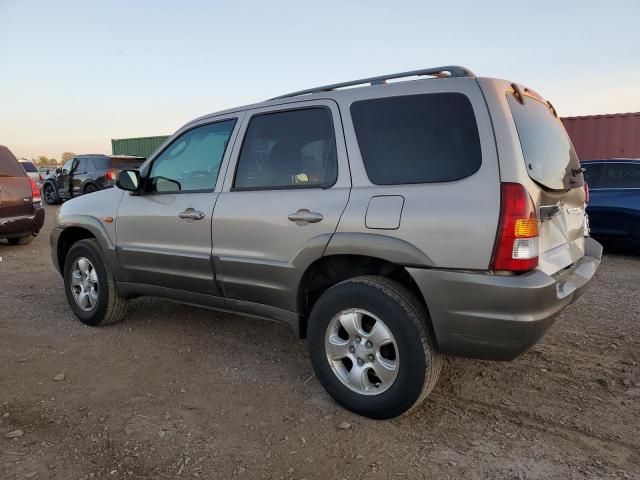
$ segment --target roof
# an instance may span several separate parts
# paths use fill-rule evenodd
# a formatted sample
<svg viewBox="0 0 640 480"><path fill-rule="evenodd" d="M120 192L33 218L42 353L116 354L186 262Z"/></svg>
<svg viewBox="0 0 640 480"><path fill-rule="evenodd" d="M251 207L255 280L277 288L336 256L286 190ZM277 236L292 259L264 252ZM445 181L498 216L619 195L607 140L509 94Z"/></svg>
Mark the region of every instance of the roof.
<svg viewBox="0 0 640 480"><path fill-rule="evenodd" d="M204 120L223 115L241 112L246 110L282 104L309 99L320 98L333 98L348 95L352 87L369 88L380 88L379 86L387 84L392 85L404 82L387 82L387 80L395 80L405 78L409 80L417 80L409 77L418 77L418 81L439 79L439 81L464 78L472 80L476 78L475 74L465 67L453 65L445 66L395 73L332 84L294 92L271 98L264 101L206 114L187 122L182 129Z"/></svg>

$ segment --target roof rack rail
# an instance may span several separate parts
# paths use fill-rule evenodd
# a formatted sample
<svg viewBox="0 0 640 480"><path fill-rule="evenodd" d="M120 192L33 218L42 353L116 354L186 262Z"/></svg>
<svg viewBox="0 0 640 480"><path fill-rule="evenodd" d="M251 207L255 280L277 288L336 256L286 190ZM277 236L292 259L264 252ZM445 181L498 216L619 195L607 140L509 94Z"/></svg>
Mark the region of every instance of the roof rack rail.
<svg viewBox="0 0 640 480"><path fill-rule="evenodd" d="M366 78L322 86L314 88L294 92L274 97L268 100L274 100L297 96L330 91L346 87L369 84L374 85L384 84L388 80L414 76L457 77L475 77L475 74L466 68L461 66L442 66L398 73Z"/></svg>

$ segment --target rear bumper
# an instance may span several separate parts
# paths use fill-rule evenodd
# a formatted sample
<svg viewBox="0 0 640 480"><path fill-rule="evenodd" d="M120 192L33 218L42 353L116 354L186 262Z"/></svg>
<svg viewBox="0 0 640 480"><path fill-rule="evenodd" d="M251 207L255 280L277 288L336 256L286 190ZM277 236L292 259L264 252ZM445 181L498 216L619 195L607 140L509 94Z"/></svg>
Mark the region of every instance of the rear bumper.
<svg viewBox="0 0 640 480"><path fill-rule="evenodd" d="M45 209L41 206L35 206L33 214L27 215L23 215L14 217L0 218L0 238L17 238L26 236L37 235L44 224L45 214Z"/></svg>
<svg viewBox="0 0 640 480"><path fill-rule="evenodd" d="M483 273L411 268L408 269L421 291L428 306L438 347L445 354L474 358L494 360L510 360L524 352L537 342L551 325L558 314L581 295L593 277L600 263L602 248L600 244L591 238L585 238L585 256L574 265L552 276L547 275L538 270L515 276L499 276Z"/></svg>

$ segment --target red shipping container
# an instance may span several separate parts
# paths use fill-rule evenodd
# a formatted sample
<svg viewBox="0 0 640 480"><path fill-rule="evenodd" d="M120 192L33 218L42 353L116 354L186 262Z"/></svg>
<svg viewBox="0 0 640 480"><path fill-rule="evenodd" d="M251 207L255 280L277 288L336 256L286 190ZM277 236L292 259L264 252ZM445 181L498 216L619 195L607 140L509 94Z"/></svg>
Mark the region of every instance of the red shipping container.
<svg viewBox="0 0 640 480"><path fill-rule="evenodd" d="M640 112L628 113L567 117L561 119L571 139L580 160L586 160L620 158L640 158Z"/></svg>

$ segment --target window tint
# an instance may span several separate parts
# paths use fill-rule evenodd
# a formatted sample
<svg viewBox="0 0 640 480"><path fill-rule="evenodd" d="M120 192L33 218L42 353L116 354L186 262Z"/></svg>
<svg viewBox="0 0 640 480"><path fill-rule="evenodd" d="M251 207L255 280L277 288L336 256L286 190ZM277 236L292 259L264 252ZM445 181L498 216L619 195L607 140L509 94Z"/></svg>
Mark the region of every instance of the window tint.
<svg viewBox="0 0 640 480"><path fill-rule="evenodd" d="M9 149L5 147L0 145L0 176L6 176L13 177L17 176L22 177L25 175L24 170L23 170L15 157Z"/></svg>
<svg viewBox="0 0 640 480"><path fill-rule="evenodd" d="M481 164L481 149L477 126L471 103L465 95L457 93L441 93L381 98L355 102L350 108L358 142L365 168L371 182L378 185L442 182L462 179L476 172Z"/></svg>
<svg viewBox="0 0 640 480"><path fill-rule="evenodd" d="M334 130L330 111L325 108L310 108L305 109L257 115L252 118L247 129L238 162L234 184L235 189L267 189L276 188L319 187L332 185L336 181L337 171L337 157Z"/></svg>
<svg viewBox="0 0 640 480"><path fill-rule="evenodd" d="M62 166L63 173L68 173L71 171L73 163L74 163L75 159L70 159Z"/></svg>
<svg viewBox="0 0 640 480"><path fill-rule="evenodd" d="M585 170L583 174L585 180L589 186L589 188L595 188L599 187L601 179L603 169L602 164L598 163L582 163L581 165Z"/></svg>
<svg viewBox="0 0 640 480"><path fill-rule="evenodd" d="M225 151L236 121L232 119L195 128L184 133L171 143L153 163L148 183L148 189L153 192L165 193L210 190L214 188Z"/></svg>
<svg viewBox="0 0 640 480"><path fill-rule="evenodd" d="M26 172L38 172L38 170L33 163L26 161L20 161L20 163L23 168Z"/></svg>
<svg viewBox="0 0 640 480"><path fill-rule="evenodd" d="M110 167L109 158L105 156L106 157L94 157L91 159L95 169L98 170L105 170L109 168Z"/></svg>
<svg viewBox="0 0 640 480"><path fill-rule="evenodd" d="M77 168L76 166L76 171L81 172L88 172L93 170L92 165L90 159L82 158L79 161Z"/></svg>
<svg viewBox="0 0 640 480"><path fill-rule="evenodd" d="M582 178L577 178L573 172L580 168L576 153L560 120L554 116L550 108L545 104L526 95L524 105L519 103L512 94L508 94L507 99L515 123L528 173L531 179L552 190L567 190L572 187L583 186Z"/></svg>
<svg viewBox="0 0 640 480"><path fill-rule="evenodd" d="M640 188L640 165L629 163L613 163L604 164L602 179L599 188Z"/></svg>

